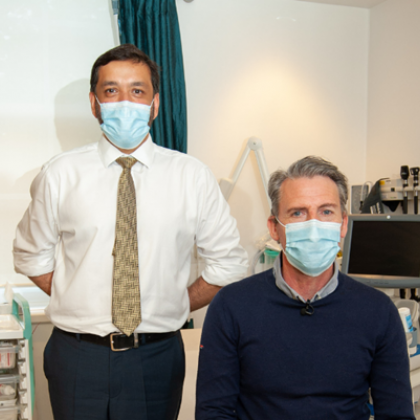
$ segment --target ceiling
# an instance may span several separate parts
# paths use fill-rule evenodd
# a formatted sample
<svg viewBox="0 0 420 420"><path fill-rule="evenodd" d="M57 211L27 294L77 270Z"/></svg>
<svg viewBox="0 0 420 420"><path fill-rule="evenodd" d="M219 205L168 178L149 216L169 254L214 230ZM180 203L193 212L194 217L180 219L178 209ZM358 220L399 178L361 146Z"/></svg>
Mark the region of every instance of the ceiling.
<svg viewBox="0 0 420 420"><path fill-rule="evenodd" d="M377 5L386 1L388 0L297 0L300 1L304 1L317 3L321 3L339 5L356 7L367 8L371 8Z"/></svg>

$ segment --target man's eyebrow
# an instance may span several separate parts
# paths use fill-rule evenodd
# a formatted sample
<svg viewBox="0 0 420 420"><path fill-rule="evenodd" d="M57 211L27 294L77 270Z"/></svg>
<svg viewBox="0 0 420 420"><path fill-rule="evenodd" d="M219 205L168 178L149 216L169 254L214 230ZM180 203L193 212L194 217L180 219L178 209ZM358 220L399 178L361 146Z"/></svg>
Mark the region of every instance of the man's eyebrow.
<svg viewBox="0 0 420 420"><path fill-rule="evenodd" d="M106 80L101 83L101 86L117 86L118 84L117 82L109 80Z"/></svg>
<svg viewBox="0 0 420 420"><path fill-rule="evenodd" d="M287 209L287 213L292 213L298 211L307 211L309 207L303 206L299 207L294 207ZM324 203L318 207L319 209L328 208L337 208L340 206L336 203Z"/></svg>
<svg viewBox="0 0 420 420"><path fill-rule="evenodd" d="M130 86L145 86L148 85L144 82L140 81L135 81L131 83L130 82Z"/></svg>
<svg viewBox="0 0 420 420"><path fill-rule="evenodd" d="M106 80L101 83L101 86L118 86L118 83L115 81L110 80ZM140 81L135 81L131 83L130 82L130 86L146 86L147 84L147 83Z"/></svg>
<svg viewBox="0 0 420 420"><path fill-rule="evenodd" d="M289 213L297 211L307 210L307 207L301 206L303 207L294 207L287 209L287 213Z"/></svg>
<svg viewBox="0 0 420 420"><path fill-rule="evenodd" d="M336 208L339 207L339 204L335 203L325 203L320 206L319 207L319 208L332 207Z"/></svg>

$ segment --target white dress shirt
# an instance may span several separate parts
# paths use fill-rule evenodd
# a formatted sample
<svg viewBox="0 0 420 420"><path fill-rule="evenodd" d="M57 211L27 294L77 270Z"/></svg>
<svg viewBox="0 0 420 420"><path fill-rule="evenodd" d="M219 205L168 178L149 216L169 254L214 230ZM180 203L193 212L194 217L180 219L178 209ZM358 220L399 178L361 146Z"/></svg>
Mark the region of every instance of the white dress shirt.
<svg viewBox="0 0 420 420"><path fill-rule="evenodd" d="M54 271L50 304L45 311L55 326L67 331L97 334L102 336L118 330L113 326L111 313L112 299L113 263L112 250L114 246L118 183L122 168L115 160L123 154L103 137L99 142L58 155L46 163L31 185L32 201L17 229L14 247L15 270L30 277L37 276ZM155 145L150 137L132 154L138 161L131 170L136 190L138 241L142 321L135 332L164 332L177 330L184 324L189 313L189 299L187 289L193 245L197 244L198 253L207 261L202 276L210 284L223 286L243 278L247 269L247 255L240 245L236 222L230 215L228 206L213 175L207 167L193 157Z"/></svg>

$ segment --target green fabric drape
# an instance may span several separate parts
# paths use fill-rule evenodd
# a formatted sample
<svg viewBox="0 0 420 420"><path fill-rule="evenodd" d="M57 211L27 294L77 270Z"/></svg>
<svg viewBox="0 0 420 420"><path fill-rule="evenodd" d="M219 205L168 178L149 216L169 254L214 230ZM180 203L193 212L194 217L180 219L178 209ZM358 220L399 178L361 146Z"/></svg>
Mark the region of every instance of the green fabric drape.
<svg viewBox="0 0 420 420"><path fill-rule="evenodd" d="M159 115L153 123L151 132L154 142L159 145L186 153L187 149L187 124L185 83L180 34L175 0L119 0L119 13L120 39L122 44L127 43L133 44L151 57L160 67L161 84L160 93L160 106Z"/></svg>

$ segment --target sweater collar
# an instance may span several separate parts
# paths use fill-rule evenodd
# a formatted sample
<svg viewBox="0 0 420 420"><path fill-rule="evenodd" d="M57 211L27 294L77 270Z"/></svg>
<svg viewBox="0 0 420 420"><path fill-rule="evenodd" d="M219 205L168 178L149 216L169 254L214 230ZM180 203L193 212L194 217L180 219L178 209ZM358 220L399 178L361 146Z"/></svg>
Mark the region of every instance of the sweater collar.
<svg viewBox="0 0 420 420"><path fill-rule="evenodd" d="M291 299L303 301L301 302L306 303L305 299L291 287L287 284L283 277L281 264L282 260L280 252L274 263L273 273L276 281L276 286ZM336 262L334 262L334 271L332 276L329 282L321 289L316 293L310 301L311 303L326 297L335 291L338 285L338 276L339 270Z"/></svg>

